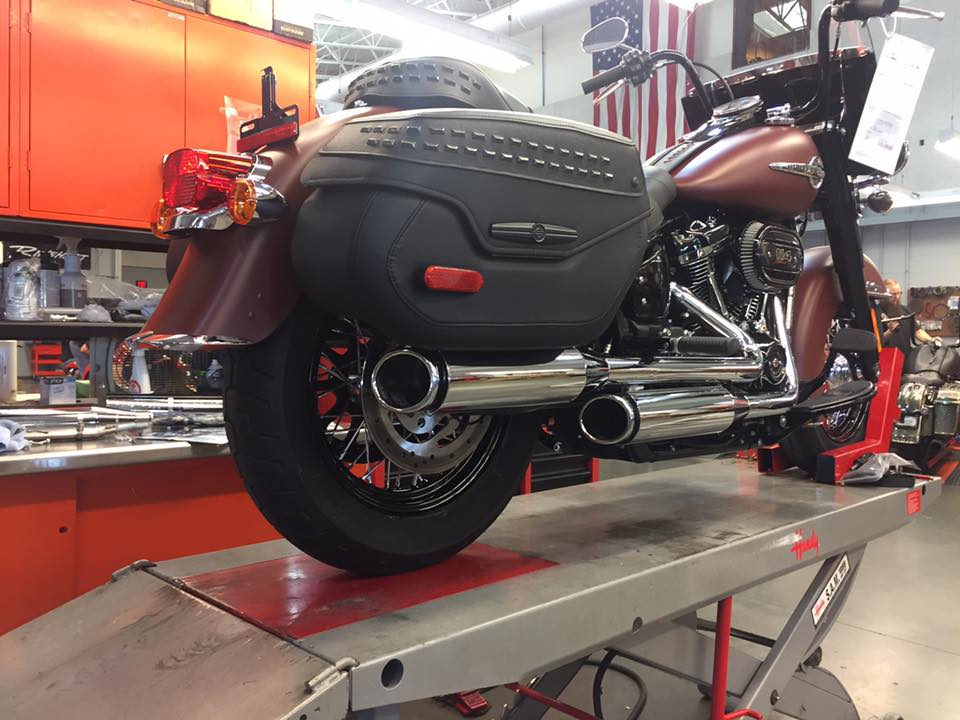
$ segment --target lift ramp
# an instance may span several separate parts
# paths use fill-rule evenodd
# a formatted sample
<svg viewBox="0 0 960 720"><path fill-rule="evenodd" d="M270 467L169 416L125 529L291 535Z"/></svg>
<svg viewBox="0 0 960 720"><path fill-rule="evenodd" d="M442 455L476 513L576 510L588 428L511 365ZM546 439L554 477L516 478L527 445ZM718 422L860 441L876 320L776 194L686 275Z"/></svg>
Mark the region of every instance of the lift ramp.
<svg viewBox="0 0 960 720"><path fill-rule="evenodd" d="M826 705L842 695L825 674L791 678L805 656L821 641L843 606L867 543L906 525L941 494L940 479L921 481L911 488L853 487L816 484L798 473L762 475L742 460L697 461L622 478L517 497L477 544L435 567L387 578L358 578L319 564L283 540L161 563L141 561L117 573L112 581L0 638L0 715L4 720L170 718L320 720L382 715L399 703L514 682L563 667L603 647L624 647L647 663L698 682L710 681L709 637L691 627L692 613L730 595L817 563L822 567L767 660L731 659L730 695L760 708L783 696L778 709L817 707L818 700L791 698L789 688L824 686ZM843 708L820 717L857 717Z"/></svg>

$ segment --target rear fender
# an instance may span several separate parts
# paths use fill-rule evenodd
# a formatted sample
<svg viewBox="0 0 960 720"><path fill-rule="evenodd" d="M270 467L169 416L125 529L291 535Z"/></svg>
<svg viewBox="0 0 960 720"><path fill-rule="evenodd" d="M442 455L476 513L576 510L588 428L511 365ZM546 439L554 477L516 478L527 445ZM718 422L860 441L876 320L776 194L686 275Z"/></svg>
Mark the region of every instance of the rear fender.
<svg viewBox="0 0 960 720"><path fill-rule="evenodd" d="M291 245L297 214L309 191L299 182L303 169L316 153L347 121L362 116L393 111L392 107L367 107L324 116L303 125L298 139L267 150L260 154L274 162L266 181L283 195L289 208L277 222L247 226L234 225L224 231L200 231L187 240L177 239L171 243L168 271L176 270L161 302L143 329L161 335L205 336L256 343L268 337L294 309L301 295L292 266Z"/></svg>
<svg viewBox="0 0 960 720"><path fill-rule="evenodd" d="M792 321L790 331L792 347L799 376L802 381L808 381L817 377L822 370L828 354L827 339L832 321L837 316L842 300L842 294L834 267L830 248L825 246L805 249L804 266L794 291ZM877 267L868 257L864 256L864 274L868 291L874 296L885 291L883 279Z"/></svg>

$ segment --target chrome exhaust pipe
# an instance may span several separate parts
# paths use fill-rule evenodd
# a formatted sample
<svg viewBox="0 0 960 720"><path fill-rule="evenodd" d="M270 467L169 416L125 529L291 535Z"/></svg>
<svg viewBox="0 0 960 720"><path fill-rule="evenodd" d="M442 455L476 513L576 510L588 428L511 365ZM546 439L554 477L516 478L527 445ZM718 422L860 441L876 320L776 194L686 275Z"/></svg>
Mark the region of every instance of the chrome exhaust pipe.
<svg viewBox="0 0 960 720"><path fill-rule="evenodd" d="M375 366L371 376L371 384L374 395L381 404L390 410L401 413L429 412L438 413L477 412L568 404L577 399L587 387L589 361L578 350L566 350L551 361L536 364L511 366L446 364L443 360L435 361L413 350L401 349L385 354Z"/></svg>
<svg viewBox="0 0 960 720"><path fill-rule="evenodd" d="M591 359L575 349L565 350L551 361L528 365L451 365L438 355L433 357L411 349L400 349L385 354L376 364L371 375L372 391L379 402L389 410L401 413L452 413L489 412L570 404L610 382L622 386L628 395L633 387L646 396L651 385L695 383L699 386L684 390L698 397L704 384L713 389L718 382L743 383L758 380L763 371L763 355L746 333L684 289L673 284L670 291L679 302L700 316L715 331L740 343L744 355L737 357L693 357L659 356L648 362L635 358ZM738 413L744 401L749 402L750 416L759 417L779 414L796 402L798 383L781 302L773 297L773 318L776 337L786 352L786 389L780 392L735 399ZM683 392L674 389L663 391L662 396L677 399Z"/></svg>
<svg viewBox="0 0 960 720"><path fill-rule="evenodd" d="M618 394L606 393L592 397L581 408L579 422L584 437L599 445L622 445L637 442L647 442L720 433L728 429L747 413L747 401L728 393L717 385L703 388L646 390Z"/></svg>
<svg viewBox="0 0 960 720"><path fill-rule="evenodd" d="M786 353L784 387L779 392L744 396L735 395L718 386L653 390L631 389L628 380L625 392L599 394L589 399L581 408L579 422L582 434L592 442L603 445L620 445L720 433L728 429L738 420L780 415L794 405L798 398L799 381L790 343L783 307L779 299L772 297L774 334ZM609 376L622 378L611 365Z"/></svg>

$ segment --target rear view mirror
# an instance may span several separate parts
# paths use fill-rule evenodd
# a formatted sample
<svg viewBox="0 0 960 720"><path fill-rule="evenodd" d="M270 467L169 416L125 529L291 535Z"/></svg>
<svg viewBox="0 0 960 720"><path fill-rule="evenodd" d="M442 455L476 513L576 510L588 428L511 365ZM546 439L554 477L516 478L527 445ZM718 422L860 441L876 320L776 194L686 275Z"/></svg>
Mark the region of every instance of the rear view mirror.
<svg viewBox="0 0 960 720"><path fill-rule="evenodd" d="M628 23L623 18L614 17L603 21L586 32L581 39L581 46L584 52L595 53L618 47L627 38L629 31Z"/></svg>

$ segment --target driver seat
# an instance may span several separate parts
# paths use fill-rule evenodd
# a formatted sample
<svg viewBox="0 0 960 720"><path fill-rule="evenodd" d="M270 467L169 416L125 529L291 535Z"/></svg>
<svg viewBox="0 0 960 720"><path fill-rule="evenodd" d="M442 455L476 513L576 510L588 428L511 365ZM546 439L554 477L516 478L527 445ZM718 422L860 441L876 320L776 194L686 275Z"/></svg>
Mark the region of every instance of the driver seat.
<svg viewBox="0 0 960 720"><path fill-rule="evenodd" d="M435 108L464 108L526 112L533 112L517 98L499 88L477 67L464 61L443 57L422 57L387 62L367 70L350 83L344 103L344 109L367 105L385 105L404 110Z"/></svg>

